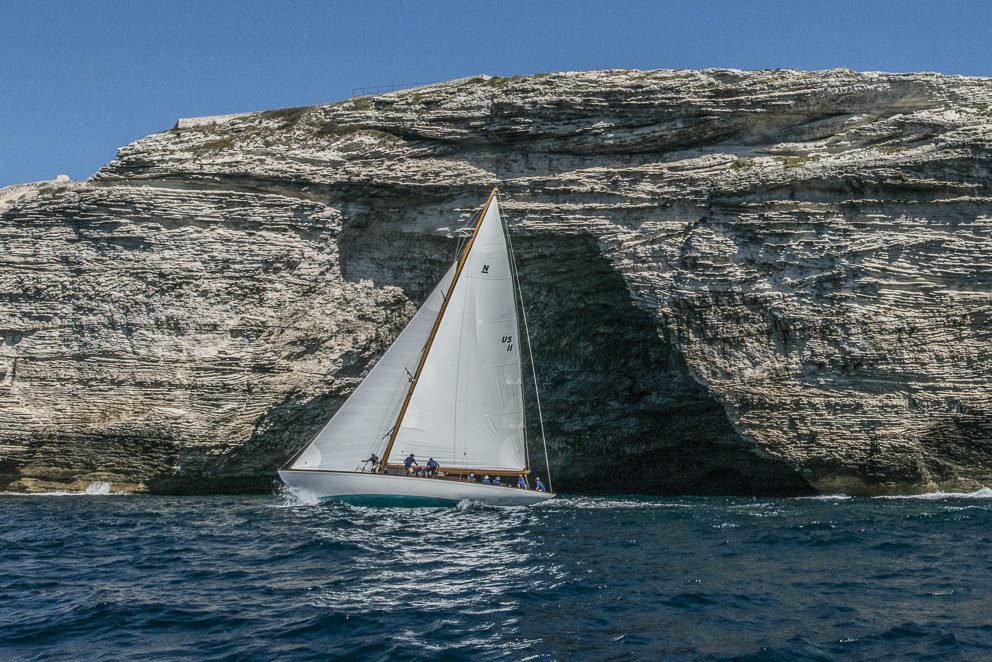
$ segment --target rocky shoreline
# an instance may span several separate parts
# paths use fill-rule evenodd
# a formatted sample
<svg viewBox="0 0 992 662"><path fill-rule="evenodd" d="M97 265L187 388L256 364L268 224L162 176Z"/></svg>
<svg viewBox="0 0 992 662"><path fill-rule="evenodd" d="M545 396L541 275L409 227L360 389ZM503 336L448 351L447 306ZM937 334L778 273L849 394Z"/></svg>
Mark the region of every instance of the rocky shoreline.
<svg viewBox="0 0 992 662"><path fill-rule="evenodd" d="M461 227L496 185L511 228L532 330L555 482L562 491L604 494L882 494L975 489L992 481L992 80L933 74L858 73L845 71L607 71L470 79L321 106L191 120L133 143L87 182L25 184L0 191L0 491L80 490L99 480L118 490L187 493L270 491L278 467L321 426L404 325L454 254Z"/></svg>

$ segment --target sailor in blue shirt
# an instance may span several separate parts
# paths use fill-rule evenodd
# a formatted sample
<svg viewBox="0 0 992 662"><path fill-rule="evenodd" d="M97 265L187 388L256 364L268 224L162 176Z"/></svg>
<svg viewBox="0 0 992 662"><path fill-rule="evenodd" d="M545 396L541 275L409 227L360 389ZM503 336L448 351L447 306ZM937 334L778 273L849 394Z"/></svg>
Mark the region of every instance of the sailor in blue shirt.
<svg viewBox="0 0 992 662"><path fill-rule="evenodd" d="M482 483L487 485L491 484L491 482L488 475L485 475L483 480Z"/></svg>
<svg viewBox="0 0 992 662"><path fill-rule="evenodd" d="M521 474L518 479L517 487L521 489L527 489L527 484L523 475Z"/></svg>
<svg viewBox="0 0 992 662"><path fill-rule="evenodd" d="M419 467L419 463L416 463L415 456L412 452L403 463L409 476L412 472L412 466L415 465Z"/></svg>
<svg viewBox="0 0 992 662"><path fill-rule="evenodd" d="M477 482L474 473L470 473L468 479L469 482Z"/></svg>
<svg viewBox="0 0 992 662"><path fill-rule="evenodd" d="M492 484L501 486L502 485L501 483L500 476L497 475L494 479Z"/></svg>
<svg viewBox="0 0 992 662"><path fill-rule="evenodd" d="M426 467L427 465L427 476L435 476L439 468L439 464L431 457L428 461Z"/></svg>
<svg viewBox="0 0 992 662"><path fill-rule="evenodd" d="M536 491L542 492L546 492L545 487L541 481L542 480L538 477L536 480Z"/></svg>

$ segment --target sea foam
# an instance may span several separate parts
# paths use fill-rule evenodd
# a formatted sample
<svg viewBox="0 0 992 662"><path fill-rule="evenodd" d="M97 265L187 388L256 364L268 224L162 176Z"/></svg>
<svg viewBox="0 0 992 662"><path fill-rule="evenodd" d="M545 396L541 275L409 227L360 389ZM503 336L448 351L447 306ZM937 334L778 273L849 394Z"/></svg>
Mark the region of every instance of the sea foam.
<svg viewBox="0 0 992 662"><path fill-rule="evenodd" d="M311 506L318 505L320 501L317 495L313 492L304 488L285 486L287 485L280 485L274 494L282 500L279 503L273 504L273 507L288 507Z"/></svg>
<svg viewBox="0 0 992 662"><path fill-rule="evenodd" d="M971 493L946 492L939 491L931 493L908 495L880 496L875 498L882 499L919 499L924 500L955 499L965 498L976 499L983 499L992 498L992 489L987 487L983 487Z"/></svg>

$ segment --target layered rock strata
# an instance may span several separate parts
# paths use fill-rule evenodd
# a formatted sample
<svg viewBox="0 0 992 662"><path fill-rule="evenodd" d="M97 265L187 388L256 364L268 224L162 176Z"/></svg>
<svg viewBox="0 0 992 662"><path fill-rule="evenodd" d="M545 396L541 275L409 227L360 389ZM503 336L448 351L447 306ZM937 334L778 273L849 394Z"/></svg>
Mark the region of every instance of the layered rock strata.
<svg viewBox="0 0 992 662"><path fill-rule="evenodd" d="M992 214L991 210L992 80L924 74L707 70L578 72L507 78L477 78L333 104L192 121L132 143L88 182L23 186L0 194L0 488L15 490L77 489L99 479L122 489L166 492L270 490L275 471L331 415L402 327L453 258L466 221L497 185L513 238L531 330L556 488L593 493L872 494L977 488L992 479Z"/></svg>

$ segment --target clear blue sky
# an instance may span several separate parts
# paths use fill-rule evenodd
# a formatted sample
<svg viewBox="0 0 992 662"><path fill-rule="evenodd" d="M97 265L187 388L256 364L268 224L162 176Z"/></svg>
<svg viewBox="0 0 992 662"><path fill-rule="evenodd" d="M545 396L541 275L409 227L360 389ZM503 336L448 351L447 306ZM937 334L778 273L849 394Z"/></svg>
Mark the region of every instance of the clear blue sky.
<svg viewBox="0 0 992 662"><path fill-rule="evenodd" d="M938 0L872 1L736 0L504 2L475 3L470 0L313 2L207 1L174 2L157 0L66 2L4 0L0 10L0 187L67 174L74 179L86 178L115 156L116 148L148 134L172 127L177 118L326 103L347 98L354 87L432 82L481 73L504 76L555 71L618 68L789 68L816 70L844 66L858 71L933 72L992 77L992 1Z"/></svg>

